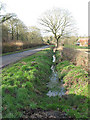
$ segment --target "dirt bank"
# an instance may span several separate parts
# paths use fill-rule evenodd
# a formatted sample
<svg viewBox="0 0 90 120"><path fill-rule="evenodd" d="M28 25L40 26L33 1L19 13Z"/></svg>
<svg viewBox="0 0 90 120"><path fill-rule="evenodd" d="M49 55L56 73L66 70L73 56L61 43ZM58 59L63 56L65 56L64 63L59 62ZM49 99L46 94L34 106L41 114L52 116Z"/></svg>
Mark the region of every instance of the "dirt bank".
<svg viewBox="0 0 90 120"><path fill-rule="evenodd" d="M82 51L71 48L63 48L61 51L60 49L61 53L61 59L64 60L70 60L70 63L71 61L74 65L78 66L82 66L82 68L84 68L87 72L88 70L88 53L86 53Z"/></svg>

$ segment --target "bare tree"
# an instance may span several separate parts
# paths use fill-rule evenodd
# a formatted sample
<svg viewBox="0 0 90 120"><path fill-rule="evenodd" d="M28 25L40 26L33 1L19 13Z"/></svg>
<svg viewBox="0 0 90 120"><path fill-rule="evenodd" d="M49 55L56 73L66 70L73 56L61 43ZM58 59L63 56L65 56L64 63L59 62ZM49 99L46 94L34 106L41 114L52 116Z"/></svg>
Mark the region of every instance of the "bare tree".
<svg viewBox="0 0 90 120"><path fill-rule="evenodd" d="M55 38L57 43L57 48L59 45L59 39L64 36L70 35L70 34L73 29L72 30L73 22L73 18L68 11L63 9L55 8L56 9L49 10L45 12L39 20L39 23L46 28L44 29L46 32L50 32L53 33L54 37Z"/></svg>

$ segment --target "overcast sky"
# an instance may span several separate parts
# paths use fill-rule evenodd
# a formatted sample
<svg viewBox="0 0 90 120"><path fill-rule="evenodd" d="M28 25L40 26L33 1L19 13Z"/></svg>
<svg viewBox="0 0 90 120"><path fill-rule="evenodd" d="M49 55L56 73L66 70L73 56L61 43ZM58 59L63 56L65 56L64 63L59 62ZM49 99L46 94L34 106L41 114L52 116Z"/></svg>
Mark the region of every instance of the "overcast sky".
<svg viewBox="0 0 90 120"><path fill-rule="evenodd" d="M64 8L62 9L67 9L69 10L76 21L78 29L78 34L84 36L84 35L88 35L88 4L89 0L0 0L5 3L6 3L7 7L5 12L16 13L21 20L28 26L32 26L37 25L37 20L42 13L49 9L52 9L53 7Z"/></svg>

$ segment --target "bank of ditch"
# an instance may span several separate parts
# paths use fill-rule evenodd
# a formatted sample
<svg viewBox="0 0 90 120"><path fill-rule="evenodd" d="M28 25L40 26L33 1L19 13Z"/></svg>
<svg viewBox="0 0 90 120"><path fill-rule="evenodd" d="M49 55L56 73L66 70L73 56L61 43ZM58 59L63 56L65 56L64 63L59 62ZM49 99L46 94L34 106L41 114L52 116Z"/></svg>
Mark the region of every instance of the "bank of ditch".
<svg viewBox="0 0 90 120"><path fill-rule="evenodd" d="M26 111L31 111L31 109L42 108L42 109L45 107L47 96L46 98L47 89L46 84L49 80L49 77L51 73L51 69L50 68L52 64L52 50L48 49L46 49L31 56L27 57L16 63L8 66L9 67L5 67L2 71L2 108L2 112L3 118L12 118L25 117L24 114L25 113L27 113L28 114ZM32 113L33 112L29 112L30 115L30 113ZM45 97L46 99L44 99Z"/></svg>
<svg viewBox="0 0 90 120"><path fill-rule="evenodd" d="M3 118L72 118L88 118L88 92L87 85L88 87L87 81L88 77L87 76L87 72L83 70L79 67L72 65L69 61L61 60L60 51L56 51L55 55L56 57L56 61L54 64L53 62L53 53L52 49L49 48L30 56L23 59L17 63L10 65L3 69L2 74L2 79L3 77L2 84L2 101L3 105L2 108ZM49 89L46 84L50 81L50 76L52 73L51 67L53 63L55 66L59 77L60 82L62 78L63 80L63 85L67 91L66 90L66 94L61 97L57 95L58 96L51 96L51 97L47 95Z"/></svg>
<svg viewBox="0 0 90 120"><path fill-rule="evenodd" d="M88 76L88 72L83 69L82 66L76 66L71 63L73 62L71 62L67 59L68 60L64 59L65 57L64 55L64 57L60 55L61 53L61 51L56 51L56 60L57 58L56 65L56 69L58 72L59 80L61 81L63 78L63 84L66 90L66 95L61 98L60 103L62 105L62 109L68 114L73 117L75 116L75 118L79 118L86 119L88 118L88 109L89 105L88 100L89 100L88 87L88 81L89 77Z"/></svg>

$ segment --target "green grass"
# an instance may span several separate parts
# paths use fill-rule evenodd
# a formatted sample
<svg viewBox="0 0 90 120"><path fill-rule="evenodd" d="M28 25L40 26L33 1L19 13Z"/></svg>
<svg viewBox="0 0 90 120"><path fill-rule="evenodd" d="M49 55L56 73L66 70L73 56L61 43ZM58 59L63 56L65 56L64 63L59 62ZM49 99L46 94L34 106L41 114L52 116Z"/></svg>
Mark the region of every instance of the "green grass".
<svg viewBox="0 0 90 120"><path fill-rule="evenodd" d="M24 117L24 112L26 111L30 111L31 109L35 109L40 108L46 110L58 110L66 112L68 115L74 118L89 118L87 117L88 111L88 90L87 85L88 87L87 80L87 72L81 69L81 67L78 67L73 65L68 61L63 61L57 64L56 66L60 79L63 78L65 87L68 91L68 94L65 96L61 98L57 96L55 97L49 97L46 95L49 89L47 88L46 83L50 82L49 81L49 77L51 74L51 68L50 70L52 63L52 57L53 53L52 50L48 49L47 49L30 56L23 59L17 63L11 65L3 69L2 74L3 79L2 82L2 100L3 104L2 108L3 112L3 118L17 118ZM57 59L59 56L59 54L56 56L58 56Z"/></svg>
<svg viewBox="0 0 90 120"><path fill-rule="evenodd" d="M49 49L47 49L37 53L36 54L23 59L19 62L10 66L7 67L3 69L2 74L2 79L3 77L2 84L2 92L3 112L3 118L13 118L22 117L23 115L23 110L28 109L40 107L42 108L45 106L45 102L47 102L43 100L43 97L48 98L46 97L47 89L46 84L49 80L49 76L51 73L51 69L50 69L52 62L52 51Z"/></svg>
<svg viewBox="0 0 90 120"><path fill-rule="evenodd" d="M62 61L61 63L57 64L56 68L58 72L59 78L60 79L64 78L63 79L64 83L64 87L66 88L67 92L67 96L63 97L60 101L60 103L62 106L62 110L66 111L68 115L73 116L71 117L82 118L88 118L88 102L89 98L88 91L88 73L79 66L72 65L69 61Z"/></svg>
<svg viewBox="0 0 90 120"><path fill-rule="evenodd" d="M64 45L64 47L69 48L82 49L89 49L90 47L86 46L82 46L72 45Z"/></svg>
<svg viewBox="0 0 90 120"><path fill-rule="evenodd" d="M58 72L58 73L62 73L61 72L64 67L69 65L70 63L70 62L66 60L67 61L59 62L56 67L56 68Z"/></svg>

